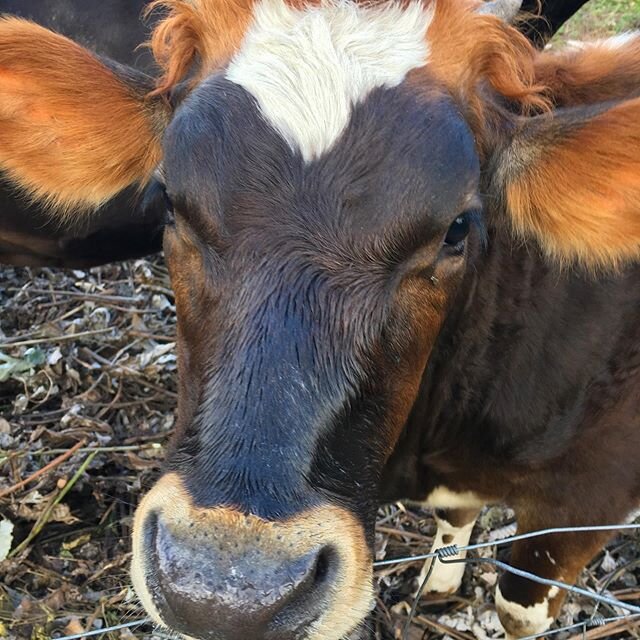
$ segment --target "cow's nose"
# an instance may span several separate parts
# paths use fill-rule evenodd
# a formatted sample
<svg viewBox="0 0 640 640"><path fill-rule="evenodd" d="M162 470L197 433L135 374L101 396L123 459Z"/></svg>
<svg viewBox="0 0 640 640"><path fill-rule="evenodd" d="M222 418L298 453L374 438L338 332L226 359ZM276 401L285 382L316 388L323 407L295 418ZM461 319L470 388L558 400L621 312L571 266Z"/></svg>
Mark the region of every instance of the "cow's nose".
<svg viewBox="0 0 640 640"><path fill-rule="evenodd" d="M164 525L161 517L151 517L147 523L152 541L149 572L152 589L158 596L156 600L165 621L172 629L190 636L210 640L258 640L273 638L280 640L298 639L322 613L327 587L338 560L330 547L315 548L297 556L294 543L270 548L269 541L255 538L249 547L245 541L234 540L224 529L194 533L176 532Z"/></svg>

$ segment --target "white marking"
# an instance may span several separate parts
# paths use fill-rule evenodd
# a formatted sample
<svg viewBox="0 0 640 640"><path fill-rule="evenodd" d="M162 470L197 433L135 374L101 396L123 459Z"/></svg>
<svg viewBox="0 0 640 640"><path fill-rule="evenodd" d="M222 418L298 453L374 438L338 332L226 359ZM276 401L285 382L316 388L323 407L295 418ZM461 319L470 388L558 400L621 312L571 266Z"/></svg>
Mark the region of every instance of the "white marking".
<svg viewBox="0 0 640 640"><path fill-rule="evenodd" d="M465 568L465 563L457 563L447 564L437 561L425 588L426 592L452 593L458 590L461 584ZM438 527L431 551L454 544L460 547L468 545L476 519L461 527L455 527L447 521L436 517ZM421 585L428 572L433 560L426 560L419 577L419 583ZM464 559L468 553L464 551L454 556L448 557L446 559ZM443 539L445 535L451 536L451 540L447 543Z"/></svg>
<svg viewBox="0 0 640 640"><path fill-rule="evenodd" d="M625 520L625 523L633 523L636 519L640 518L640 509L636 508L630 512Z"/></svg>
<svg viewBox="0 0 640 640"><path fill-rule="evenodd" d="M640 31L630 31L606 38L587 41L575 40L569 40L567 44L567 48L577 50L586 50L594 48L605 48L614 51L627 46L640 37Z"/></svg>
<svg viewBox="0 0 640 640"><path fill-rule="evenodd" d="M427 496L426 503L433 508L452 509L481 509L487 501L482 499L476 494L470 491L458 493L454 492L443 486L438 486Z"/></svg>
<svg viewBox="0 0 640 640"><path fill-rule="evenodd" d="M553 617L549 615L549 600L555 597L558 593L558 587L551 587L547 596L540 602L526 607L518 603L505 599L498 585L496 590L495 603L502 624L505 629L507 640L519 638L530 635L535 635L546 631L553 622Z"/></svg>
<svg viewBox="0 0 640 640"><path fill-rule="evenodd" d="M640 36L640 31L629 31L624 33L596 41L596 43L611 49L616 50L624 47L630 44Z"/></svg>
<svg viewBox="0 0 640 640"><path fill-rule="evenodd" d="M378 6L359 5L349 0L323 0L320 5L297 9L287 5L284 0L261 0L254 9L253 23L247 33L240 49L228 67L227 78L248 90L256 99L263 114L294 150L299 150L306 161L311 161L330 149L348 124L353 106L363 101L372 90L379 87L394 87L401 83L410 70L424 66L430 54L426 36L434 11L433 4L426 10L421 0L413 0L403 7L395 3Z"/></svg>

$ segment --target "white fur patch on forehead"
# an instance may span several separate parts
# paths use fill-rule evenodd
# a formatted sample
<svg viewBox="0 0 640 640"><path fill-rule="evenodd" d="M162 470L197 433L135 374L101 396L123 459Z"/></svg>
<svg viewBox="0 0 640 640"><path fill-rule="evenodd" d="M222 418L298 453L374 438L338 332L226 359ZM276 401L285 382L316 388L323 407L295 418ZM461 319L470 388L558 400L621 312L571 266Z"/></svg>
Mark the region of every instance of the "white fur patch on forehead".
<svg viewBox="0 0 640 640"><path fill-rule="evenodd" d="M425 65L430 54L426 34L433 15L433 3L426 9L422 0L415 0L402 6L392 3L379 6L360 6L350 0L325 0L318 5L299 9L288 6L284 0L262 0L256 4L252 24L239 51L228 67L227 78L248 90L256 99L264 116L295 150L299 150L305 160L310 161L330 149L349 122L353 106L360 102L375 88L397 86L411 70Z"/></svg>

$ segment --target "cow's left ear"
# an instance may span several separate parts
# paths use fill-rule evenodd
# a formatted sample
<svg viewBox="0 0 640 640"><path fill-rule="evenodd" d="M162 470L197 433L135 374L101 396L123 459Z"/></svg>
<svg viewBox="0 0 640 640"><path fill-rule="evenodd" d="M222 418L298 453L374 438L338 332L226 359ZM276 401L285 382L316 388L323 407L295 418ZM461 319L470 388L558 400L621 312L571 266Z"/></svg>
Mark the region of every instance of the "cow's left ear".
<svg viewBox="0 0 640 640"><path fill-rule="evenodd" d="M159 162L161 151L160 138L169 109L162 98L147 99L147 93L154 88L152 80L143 74L99 58L70 40L35 24L18 18L1 18L0 23L0 170L35 200L47 202L56 211L93 208L103 203L128 186L144 183Z"/></svg>
<svg viewBox="0 0 640 640"><path fill-rule="evenodd" d="M524 239L535 238L548 256L563 264L579 263L592 270L614 269L640 257L640 98L619 103L557 110L546 114L520 120L509 136L508 145L495 156L494 186L500 193L514 229Z"/></svg>

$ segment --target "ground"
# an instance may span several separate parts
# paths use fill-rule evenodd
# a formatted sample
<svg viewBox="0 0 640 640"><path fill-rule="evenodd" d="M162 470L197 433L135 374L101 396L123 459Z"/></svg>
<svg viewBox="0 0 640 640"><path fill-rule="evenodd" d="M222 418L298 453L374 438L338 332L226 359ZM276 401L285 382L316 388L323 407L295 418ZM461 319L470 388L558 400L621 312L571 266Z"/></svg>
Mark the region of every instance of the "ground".
<svg viewBox="0 0 640 640"><path fill-rule="evenodd" d="M168 277L161 257L96 269L86 272L0 268L0 557L9 556L0 565L0 638L44 640L99 629L144 618L129 585L127 570L130 557L129 539L133 511L140 496L156 477L173 424L175 401L175 311ZM469 565L460 594L420 602L407 637L413 640L444 638L465 640L501 637L492 598L497 573L490 565ZM605 588L616 597L640 604L640 534L618 535L582 574L579 585L594 590ZM376 537L377 559L411 556L428 552L435 529L430 512L396 503L380 510ZM380 594L372 624L379 639L401 638L420 565L413 562L378 571ZM640 0L592 0L560 34L559 41L603 36L640 26ZM501 506L485 511L474 533L475 540L494 540L514 532L513 513ZM558 634L557 638L640 638L640 623L627 620L588 631ZM561 626L582 620L593 614L593 601L574 596L564 608ZM97 636L109 640L153 637L151 626L142 625ZM606 616L620 613L603 606L599 612ZM500 548L498 557L508 558L508 545Z"/></svg>

